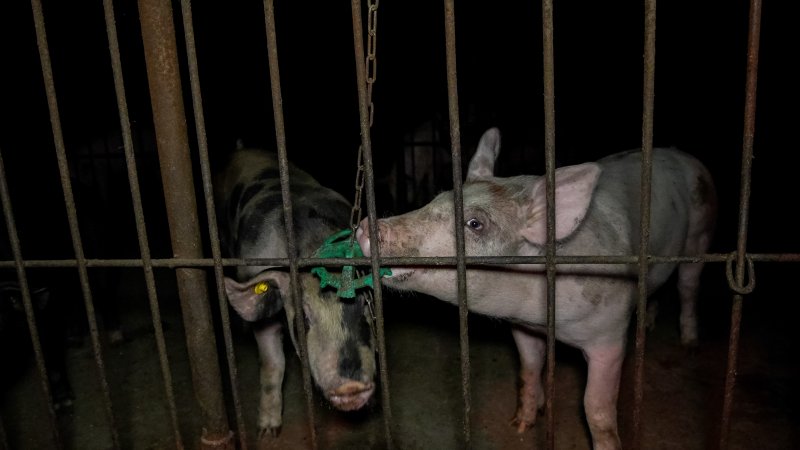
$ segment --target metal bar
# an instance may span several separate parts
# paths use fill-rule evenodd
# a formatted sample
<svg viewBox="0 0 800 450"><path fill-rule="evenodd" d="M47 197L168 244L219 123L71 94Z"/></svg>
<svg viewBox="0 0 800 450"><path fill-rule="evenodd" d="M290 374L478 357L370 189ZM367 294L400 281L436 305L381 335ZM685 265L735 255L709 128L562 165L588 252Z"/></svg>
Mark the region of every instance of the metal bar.
<svg viewBox="0 0 800 450"><path fill-rule="evenodd" d="M457 265L457 281L459 304L462 392L464 403L464 415L463 428L465 440L465 446L469 448L471 441L471 428L470 424L471 404L470 369L468 326L468 316L464 232L463 194L462 187L460 129L457 74L454 0L445 0L445 24L447 79L449 113L454 193L455 230Z"/></svg>
<svg viewBox="0 0 800 450"><path fill-rule="evenodd" d="M375 198L374 176L370 130L371 122L367 88L367 67L364 49L363 26L361 18L361 0L352 0L351 4L353 28L360 124L362 154L364 159L367 194L367 206L370 232L372 236L377 236L377 216ZM393 449L393 441L391 429L392 419L388 369L386 354L386 345L382 291L379 277L380 257L379 243L376 239L369 261L371 266L373 279L378 348L379 364L379 375L381 383L381 397L386 448Z"/></svg>
<svg viewBox="0 0 800 450"><path fill-rule="evenodd" d="M623 264L627 265L638 264L639 256L602 256L584 256L556 255L554 260L557 265L580 264ZM546 264L546 256L469 256L464 258L467 265L533 264ZM382 257L380 262L388 266L412 265L417 266L456 266L457 257ZM649 264L676 263L725 262L731 255L715 253L695 256L648 256ZM371 258L297 258L298 267L370 265ZM170 258L166 259L149 259L152 267L173 269L179 267L214 267L215 261L209 258ZM222 257L221 264L226 267L235 266L289 266L288 258L239 259ZM788 263L800 263L800 254L794 253L773 254L769 253L746 253L745 258L757 262ZM117 267L122 268L143 267L144 263L141 259L86 259L87 267ZM24 268L59 267L77 267L77 261L73 259L57 260L23 260ZM0 268L15 268L15 261L0 261Z"/></svg>
<svg viewBox="0 0 800 450"><path fill-rule="evenodd" d="M554 414L555 382L554 374L555 366L555 279L556 272L555 253L555 115L553 17L553 7L552 0L542 0L542 7L544 104L545 132L546 192L546 214L547 226L546 259L547 293L547 344L546 405L545 413L547 425L546 435L547 449L555 449Z"/></svg>
<svg viewBox="0 0 800 450"><path fill-rule="evenodd" d="M306 332L304 322L304 311L302 305L302 294L298 279L298 271L296 243L294 233L292 203L290 193L290 183L282 100L274 14L274 0L264 0L265 19L272 103L279 163L279 170L285 225L287 251L289 258L290 277L295 311L295 326L298 333L298 350L301 358L303 382L306 400L312 448L317 449L317 440L311 376L306 346Z"/></svg>
<svg viewBox="0 0 800 450"><path fill-rule="evenodd" d="M158 151L173 253L175 257L202 257L202 252L192 171L177 55L177 47L170 0L139 0L139 12ZM230 433L227 419L206 281L206 272L199 269L181 268L176 270L179 297L182 310L195 395L203 417L202 445L222 439Z"/></svg>
<svg viewBox="0 0 800 450"><path fill-rule="evenodd" d="M46 407L52 442L55 448L59 449L63 448L59 435L58 424L53 406L48 378L35 317L35 311L33 306L25 269L23 263L21 247L14 218L5 172L5 168L1 151L0 154L0 197L11 249L15 262L16 272L22 295L23 303L36 363L43 393L47 403Z"/></svg>
<svg viewBox="0 0 800 450"><path fill-rule="evenodd" d="M95 313L78 223L76 208L74 200L60 119L53 75L50 59L43 13L40 0L31 0L38 47L48 105L61 183L65 202L70 233L77 264L79 279L87 315L87 323L89 327L93 350L105 413L111 429L112 441L115 447L119 447L109 389L107 381Z"/></svg>
<svg viewBox="0 0 800 450"><path fill-rule="evenodd" d="M143 267L145 282L151 314L167 404L169 410L173 434L178 448L183 448L177 417L177 409L173 393L171 371L167 357L166 346L163 330L161 326L161 318L157 295L152 263L141 198L130 123L124 85L123 75L112 0L104 0L104 11L109 44L116 96L120 117L123 146L136 226L137 236L141 257L137 266Z"/></svg>
<svg viewBox="0 0 800 450"><path fill-rule="evenodd" d="M247 437L239 394L238 373L231 329L228 305L225 293L221 250L215 210L206 132L196 53L191 4L190 0L181 0L181 7L185 37L197 138L200 161L203 190L208 221L210 242L214 266L214 273L216 281L218 302L222 324L234 409L239 436L239 447L243 450L247 450ZM225 448L228 444L232 445L232 430L227 437L221 436L217 439L220 448Z"/></svg>
<svg viewBox="0 0 800 450"><path fill-rule="evenodd" d="M647 297L648 252L650 233L653 131L655 57L656 22L656 0L645 0L644 20L645 24L644 51L643 107L642 120L642 148L640 206L640 230L638 280L638 294L636 324L634 382L633 433L633 448L641 448L641 418L642 410L645 344L646 343Z"/></svg>
<svg viewBox="0 0 800 450"><path fill-rule="evenodd" d="M736 281L739 286L743 286L745 265L751 179L755 125L756 99L761 19L762 0L750 0L749 23L745 104L740 196L737 250ZM719 447L723 449L727 448L730 428L730 420L733 404L733 396L736 380L736 372L738 356L738 344L740 332L743 303L743 295L735 294L733 298L729 344L729 349L722 414ZM750 277L755 276L751 272Z"/></svg>

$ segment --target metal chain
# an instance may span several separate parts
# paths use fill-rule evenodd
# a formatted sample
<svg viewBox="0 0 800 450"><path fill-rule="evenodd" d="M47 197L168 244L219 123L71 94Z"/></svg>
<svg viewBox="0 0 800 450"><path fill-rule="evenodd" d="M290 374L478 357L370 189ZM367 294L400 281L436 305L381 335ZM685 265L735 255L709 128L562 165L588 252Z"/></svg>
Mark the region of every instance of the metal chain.
<svg viewBox="0 0 800 450"><path fill-rule="evenodd" d="M367 97L369 121L370 128L372 127L374 116L374 105L372 100L373 86L376 80L377 68L376 49L377 27L377 16L379 0L368 0L367 26L368 30L367 42L366 69ZM362 196L365 178L364 172L365 168L363 153L363 146L359 144L357 172L355 182L355 196L351 213L351 228L350 245L353 245L357 229L361 219L361 210ZM374 338L377 339L375 324L377 319L374 311L372 294L370 290L365 290L364 295L365 302L369 310L371 321L370 327ZM361 270L357 270L357 276L360 277L364 275Z"/></svg>
<svg viewBox="0 0 800 450"><path fill-rule="evenodd" d="M379 0L368 0L367 26L368 30L367 41L366 70L367 95L369 122L371 128L374 118L374 105L372 100L373 86L376 80L377 70L376 48L377 30L377 16ZM355 232L361 219L361 211L362 195L364 184L364 169L363 146L359 144L358 157L358 164L355 185L355 197L351 214L351 245L355 236Z"/></svg>

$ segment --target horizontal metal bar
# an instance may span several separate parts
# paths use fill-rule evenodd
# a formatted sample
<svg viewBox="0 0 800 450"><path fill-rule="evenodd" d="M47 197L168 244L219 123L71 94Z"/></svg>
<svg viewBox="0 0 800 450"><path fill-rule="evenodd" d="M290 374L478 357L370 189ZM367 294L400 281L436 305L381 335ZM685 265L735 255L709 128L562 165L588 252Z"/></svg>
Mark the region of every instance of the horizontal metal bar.
<svg viewBox="0 0 800 450"><path fill-rule="evenodd" d="M638 264L639 256L627 255L604 256L600 255L557 255L554 260L558 264ZM468 265L533 264L545 264L546 256L473 256L464 258ZM380 257L381 266L413 265L418 266L456 266L457 257ZM725 262L731 254L716 253L693 256L647 256L650 264L675 263ZM349 265L370 266L370 258L298 258L298 267L310 267L321 266L336 267ZM163 258L151 260L152 266L162 268L191 267L214 267L214 258ZM222 265L227 267L238 266L289 266L289 260L285 258L241 259L231 258L222 258ZM120 268L143 267L142 259L86 259L86 265L91 268L104 267L116 267ZM755 262L800 262L800 253L749 253L745 255ZM59 259L57 260L25 260L22 265L27 268L77 268L77 261L73 259ZM4 260L0 262L0 269L15 268L14 261Z"/></svg>

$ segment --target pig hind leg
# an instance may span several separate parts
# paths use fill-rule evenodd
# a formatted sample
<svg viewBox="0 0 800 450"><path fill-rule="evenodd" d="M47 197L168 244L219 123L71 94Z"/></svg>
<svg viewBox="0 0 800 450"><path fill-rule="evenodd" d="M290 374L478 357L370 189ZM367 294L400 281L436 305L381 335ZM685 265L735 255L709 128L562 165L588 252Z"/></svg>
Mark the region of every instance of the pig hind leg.
<svg viewBox="0 0 800 450"><path fill-rule="evenodd" d="M519 376L519 388L518 407L512 423L518 426L518 432L522 432L534 425L539 411L543 407L545 400L542 382L542 372L546 347L545 341L539 336L533 334L528 330L515 324L512 328L512 332L520 357L521 366Z"/></svg>
<svg viewBox="0 0 800 450"><path fill-rule="evenodd" d="M278 435L282 424L282 386L285 368L285 359L282 342L282 325L280 321L268 320L267 323L258 324L254 330L254 334L257 342L261 361L260 374L260 396L258 421L259 437L263 438L268 435L274 437Z"/></svg>
<svg viewBox="0 0 800 450"><path fill-rule="evenodd" d="M677 285L680 299L680 331L682 344L687 347L693 347L697 345L698 335L697 312L697 301L700 282L700 278L704 263L682 263L678 269L678 281ZM694 256L707 253L712 236L713 216L713 206L707 206L697 211L691 218L690 227L686 243L684 247L684 255Z"/></svg>

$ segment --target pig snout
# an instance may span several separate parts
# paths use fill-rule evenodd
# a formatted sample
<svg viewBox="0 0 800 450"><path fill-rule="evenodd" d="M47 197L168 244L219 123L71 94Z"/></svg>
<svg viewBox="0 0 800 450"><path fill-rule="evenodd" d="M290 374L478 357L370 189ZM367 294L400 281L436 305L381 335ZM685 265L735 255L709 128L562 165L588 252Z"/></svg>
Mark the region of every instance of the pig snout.
<svg viewBox="0 0 800 450"><path fill-rule="evenodd" d="M364 218L360 223L356 233L356 238L364 256L368 257L371 256L371 239L368 218ZM384 224L379 220L377 224L378 228L378 239L384 238L388 230Z"/></svg>
<svg viewBox="0 0 800 450"><path fill-rule="evenodd" d="M370 382L365 383L357 381L348 381L341 385L337 388L328 392L327 397L333 406L342 411L350 411L357 410L364 406L371 397L374 390L374 384Z"/></svg>

